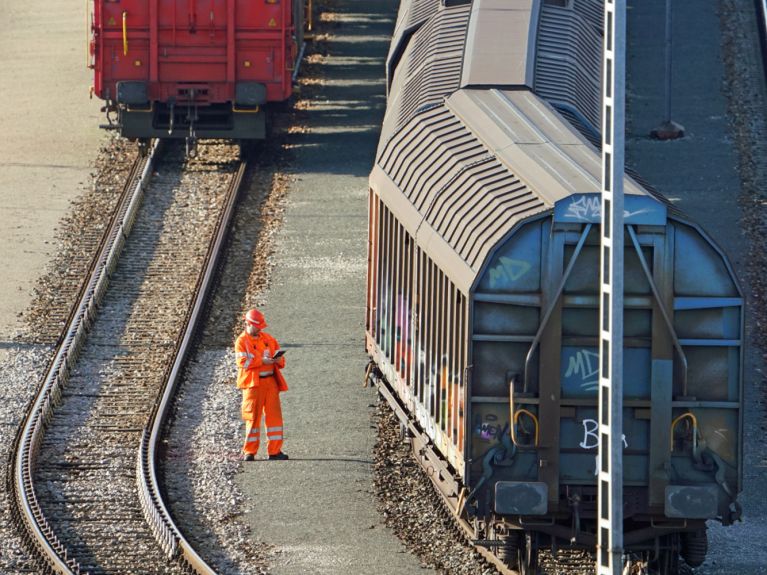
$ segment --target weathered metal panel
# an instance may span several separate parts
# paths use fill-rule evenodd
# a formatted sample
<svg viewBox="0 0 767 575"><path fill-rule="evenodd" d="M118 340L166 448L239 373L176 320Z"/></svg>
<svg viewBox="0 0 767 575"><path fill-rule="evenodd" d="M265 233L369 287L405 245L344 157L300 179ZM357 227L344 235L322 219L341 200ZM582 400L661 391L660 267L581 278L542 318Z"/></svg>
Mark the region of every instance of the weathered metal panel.
<svg viewBox="0 0 767 575"><path fill-rule="evenodd" d="M719 488L715 483L711 485L693 486L682 485L668 486L665 491L665 513L667 517L676 518L694 518L707 519L716 517L718 513L718 502Z"/></svg>
<svg viewBox="0 0 767 575"><path fill-rule="evenodd" d="M663 507L671 481L703 485L721 479L733 494L739 484L739 441L741 389L742 299L730 294L739 292L727 260L699 230L672 218L661 219L650 211L642 234L631 224L625 252L624 379L624 485L644 488L645 498L630 503L634 512L649 513ZM557 222L555 214L517 227L494 251L480 272L473 297L472 349L474 408L483 432L472 434L472 458L502 444L498 432L514 424L509 412L524 410L537 418L540 444L537 450L529 446L493 475L495 481L539 481L549 485L549 511L559 502L559 485L594 486L598 440L597 395L599 369L598 340L598 272L600 264L595 228L580 242L590 223ZM723 486L708 506L728 518L731 500ZM710 470L695 467L695 444L704 445L715 463ZM532 419L526 415L515 427L517 436L532 437ZM686 292L714 274L714 287L698 288L693 295ZM472 466L472 482L488 472L483 466ZM530 355L533 339L541 336L540 351ZM706 260L700 266L679 259ZM671 512L683 513L680 502ZM687 250L679 250L679 237ZM508 383L515 382L511 396Z"/></svg>
<svg viewBox="0 0 767 575"><path fill-rule="evenodd" d="M274 4L263 0L239 0L227 2L210 2L206 0L189 0L182 9L177 2L149 2L138 0L124 0L120 2L96 0L94 31L99 38L95 79L95 92L100 98L110 100L116 96L115 82L133 80L147 82L149 100L164 103L171 101L182 103L190 98L190 87L196 90L195 102L202 105L227 103L235 99L236 82L257 82L265 85L267 101L283 101L292 94L292 73L300 46L291 40L295 32L300 37L303 22L293 20L302 18L302 10L289 1ZM217 135L208 137L241 137Z"/></svg>
<svg viewBox="0 0 767 575"><path fill-rule="evenodd" d="M461 90L447 99L447 106L436 106L414 117L381 147L378 163L401 193L400 201L408 200L423 218L417 225L417 240L421 246L425 237L436 234L475 272L492 247L505 237L514 225L562 202L557 210L559 221L593 221L596 216L588 197L572 195L597 193L599 188L599 156L595 149L549 106L530 92L503 92L496 90ZM636 197L630 205L637 223L657 225L666 214L665 205L658 202L628 177L625 188ZM457 285L466 285L468 278L457 279ZM396 213L399 209L396 202L390 206Z"/></svg>
<svg viewBox="0 0 767 575"><path fill-rule="evenodd" d="M601 161L598 151L586 140L546 102L531 92L524 90L504 91L491 89L487 90L462 90L452 95L447 101L447 106L477 133L485 145L513 172L542 199L551 205L574 194L600 193ZM649 192L627 177L624 183L628 195L648 196Z"/></svg>
<svg viewBox="0 0 767 575"><path fill-rule="evenodd" d="M495 513L514 515L545 515L547 511L547 487L545 483L535 482L516 482L500 481L495 484L494 505Z"/></svg>
<svg viewBox="0 0 767 575"><path fill-rule="evenodd" d="M518 0L501 2L497 0L473 0L471 20L468 28L466 53L461 80L461 87L480 86L526 86L532 88L533 82L534 52L539 4L538 0Z"/></svg>
<svg viewBox="0 0 767 575"><path fill-rule="evenodd" d="M380 167L375 166L370 178L370 185L388 207L395 206L398 220L412 236L416 238L418 245L433 258L456 286L462 291L466 293L474 280L475 273L468 265L450 246L442 237L434 233L429 226L422 226L417 236L416 233L422 222L422 214L408 201L403 201L401 190Z"/></svg>
<svg viewBox="0 0 767 575"><path fill-rule="evenodd" d="M400 4L389 52L387 58L387 75L390 83L397 63L412 33L440 9L443 0L403 0Z"/></svg>
<svg viewBox="0 0 767 575"><path fill-rule="evenodd" d="M440 4L436 9L427 3L422 3L422 10L419 17L429 15L418 26L407 39L407 45L400 45L396 68L390 69L390 95L382 129L381 142L386 142L392 134L415 115L431 106L438 105L444 97L456 90L459 86L467 29L471 6L467 5L444 7Z"/></svg>
<svg viewBox="0 0 767 575"><path fill-rule="evenodd" d="M491 156L485 148L460 120L442 106L419 116L387 143L379 159L379 164L415 208L423 214L424 223L447 242L453 250L472 267L478 264L488 248L489 241L494 242L508 232L508 223L521 215L525 217L545 207L530 191L525 189L508 169ZM459 284L466 285L466 279Z"/></svg>
<svg viewBox="0 0 767 575"><path fill-rule="evenodd" d="M544 3L540 15L536 48L534 92L551 103L569 110L590 125L595 134L601 132L601 97L602 35L603 4L598 0L573 0L567 8Z"/></svg>
<svg viewBox="0 0 767 575"><path fill-rule="evenodd" d="M601 219L601 202L598 194L574 194L556 203L554 217L556 222L586 223L599 223ZM666 221L667 213L666 206L652 197L646 196L626 196L624 203L624 220L626 224L634 224L664 226Z"/></svg>
<svg viewBox="0 0 767 575"><path fill-rule="evenodd" d="M409 9L405 26L406 28L411 29L420 25L438 10L443 4L442 0L413 0L407 4L409 4Z"/></svg>
<svg viewBox="0 0 767 575"><path fill-rule="evenodd" d="M711 297L735 297L739 295L737 286L725 261L710 243L693 228L679 225L676 229L675 240L676 251L675 258L674 291L676 296ZM705 277L705 281L700 280Z"/></svg>

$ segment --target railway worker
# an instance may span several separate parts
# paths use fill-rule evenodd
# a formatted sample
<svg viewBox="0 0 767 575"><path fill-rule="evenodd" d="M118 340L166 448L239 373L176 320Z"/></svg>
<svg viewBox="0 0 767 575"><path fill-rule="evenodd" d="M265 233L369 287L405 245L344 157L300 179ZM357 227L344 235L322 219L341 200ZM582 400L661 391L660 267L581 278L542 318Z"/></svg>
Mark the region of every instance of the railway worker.
<svg viewBox="0 0 767 575"><path fill-rule="evenodd" d="M289 457L281 451L283 440L283 423L279 393L289 389L281 372L285 365L285 357L279 349L279 344L273 337L262 330L267 326L263 314L254 308L244 315L245 329L236 339L235 353L238 370L237 385L242 391L241 415L246 424L246 435L243 450L243 460L248 461L254 460L260 445L261 424L262 414L265 414L266 423L267 451L270 460L285 460Z"/></svg>

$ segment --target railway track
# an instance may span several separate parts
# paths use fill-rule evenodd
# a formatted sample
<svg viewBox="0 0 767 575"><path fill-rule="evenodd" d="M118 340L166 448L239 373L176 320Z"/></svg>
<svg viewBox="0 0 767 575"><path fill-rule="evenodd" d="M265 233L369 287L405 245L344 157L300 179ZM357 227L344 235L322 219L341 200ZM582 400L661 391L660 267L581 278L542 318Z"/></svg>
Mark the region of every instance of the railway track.
<svg viewBox="0 0 767 575"><path fill-rule="evenodd" d="M16 443L8 481L15 505L13 511L31 547L39 552L39 571L49 573L214 573L186 542L163 504L154 467L163 426L174 387L210 284L246 166L232 148L213 144L203 148L200 158L186 166L180 149L161 153L155 148L149 158L137 160L110 230L105 238L46 378L23 421Z"/></svg>

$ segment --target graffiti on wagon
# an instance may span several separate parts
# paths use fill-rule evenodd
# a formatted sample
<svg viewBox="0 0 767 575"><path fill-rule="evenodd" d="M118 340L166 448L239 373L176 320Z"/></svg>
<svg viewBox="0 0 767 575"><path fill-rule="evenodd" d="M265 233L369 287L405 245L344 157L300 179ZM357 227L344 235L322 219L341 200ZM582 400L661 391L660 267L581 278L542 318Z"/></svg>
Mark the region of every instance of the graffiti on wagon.
<svg viewBox="0 0 767 575"><path fill-rule="evenodd" d="M554 217L555 222L585 223L600 223L602 212L600 194L574 194L556 203ZM624 201L624 216L626 224L665 225L666 219L666 207L653 198L647 196L631 195L626 195Z"/></svg>
<svg viewBox="0 0 767 575"><path fill-rule="evenodd" d="M590 392L598 390L599 366L599 353L586 349L580 349L572 355L562 359L567 359L567 366L564 376L566 383L572 382L579 387L581 391Z"/></svg>

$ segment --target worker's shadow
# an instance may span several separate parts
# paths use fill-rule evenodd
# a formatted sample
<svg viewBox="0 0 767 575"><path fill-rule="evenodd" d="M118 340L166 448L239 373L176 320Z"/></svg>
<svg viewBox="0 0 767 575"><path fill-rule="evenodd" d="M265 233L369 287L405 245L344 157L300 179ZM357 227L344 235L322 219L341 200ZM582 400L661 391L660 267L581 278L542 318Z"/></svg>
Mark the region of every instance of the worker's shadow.
<svg viewBox="0 0 767 575"><path fill-rule="evenodd" d="M291 456L288 462L338 462L359 463L369 465L373 464L373 460L368 460L356 458L328 457L308 457L304 458ZM259 461L268 462L271 460L265 459Z"/></svg>

